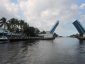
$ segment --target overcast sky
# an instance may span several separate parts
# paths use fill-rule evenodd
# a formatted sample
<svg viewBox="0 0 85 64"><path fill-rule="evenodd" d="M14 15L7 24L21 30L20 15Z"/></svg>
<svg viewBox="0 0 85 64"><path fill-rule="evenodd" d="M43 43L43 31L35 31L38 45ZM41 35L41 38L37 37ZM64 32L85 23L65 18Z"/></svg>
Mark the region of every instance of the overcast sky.
<svg viewBox="0 0 85 64"><path fill-rule="evenodd" d="M72 22L76 20L77 18L84 26L85 24L85 0L0 0L0 18L3 17L5 17L9 19L13 17L20 19L22 19L26 21L28 23L29 23L30 26L33 26L39 28L40 30L44 30L47 31L51 30L52 27L56 22L58 19L60 22L59 26L56 28L55 32L60 35L66 36L67 35L74 34L78 33L74 26L73 27Z"/></svg>

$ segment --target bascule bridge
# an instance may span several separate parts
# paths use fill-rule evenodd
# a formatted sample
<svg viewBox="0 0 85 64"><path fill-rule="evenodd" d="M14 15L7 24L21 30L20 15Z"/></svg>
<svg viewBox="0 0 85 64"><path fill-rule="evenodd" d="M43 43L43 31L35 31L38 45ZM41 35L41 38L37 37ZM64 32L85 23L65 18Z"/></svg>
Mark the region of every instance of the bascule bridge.
<svg viewBox="0 0 85 64"><path fill-rule="evenodd" d="M79 33L81 37L82 36L85 37L85 30L81 23L77 20L73 22L73 24Z"/></svg>

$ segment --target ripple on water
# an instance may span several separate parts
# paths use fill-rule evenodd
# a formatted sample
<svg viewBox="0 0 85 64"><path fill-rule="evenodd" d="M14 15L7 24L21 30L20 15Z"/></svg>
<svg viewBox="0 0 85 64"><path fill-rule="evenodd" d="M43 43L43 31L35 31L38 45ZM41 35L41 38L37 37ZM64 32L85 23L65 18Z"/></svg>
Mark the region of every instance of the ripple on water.
<svg viewBox="0 0 85 64"><path fill-rule="evenodd" d="M79 41L78 39L72 38L57 38L54 40L46 40L32 41L34 42L30 41L21 41L8 43L0 44L0 64L81 64L79 63L85 64L85 41Z"/></svg>

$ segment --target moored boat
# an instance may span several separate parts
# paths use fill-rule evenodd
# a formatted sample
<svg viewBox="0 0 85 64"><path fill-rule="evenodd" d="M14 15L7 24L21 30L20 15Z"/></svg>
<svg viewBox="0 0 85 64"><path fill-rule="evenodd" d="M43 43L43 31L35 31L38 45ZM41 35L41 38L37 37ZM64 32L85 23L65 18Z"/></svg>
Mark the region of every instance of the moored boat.
<svg viewBox="0 0 85 64"><path fill-rule="evenodd" d="M0 41L7 41L9 39L5 36L0 36Z"/></svg>

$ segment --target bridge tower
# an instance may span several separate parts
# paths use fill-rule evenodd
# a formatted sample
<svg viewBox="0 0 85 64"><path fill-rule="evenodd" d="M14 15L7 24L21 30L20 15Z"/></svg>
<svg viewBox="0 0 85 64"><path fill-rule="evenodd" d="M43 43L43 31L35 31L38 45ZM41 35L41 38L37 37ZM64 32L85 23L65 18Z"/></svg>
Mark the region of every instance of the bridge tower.
<svg viewBox="0 0 85 64"><path fill-rule="evenodd" d="M53 33L58 25L59 23L59 21L56 22L56 23L50 31L50 33Z"/></svg>

